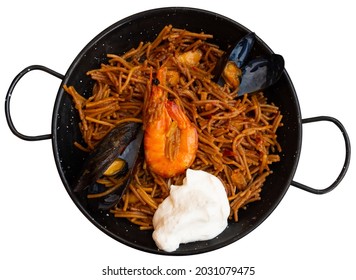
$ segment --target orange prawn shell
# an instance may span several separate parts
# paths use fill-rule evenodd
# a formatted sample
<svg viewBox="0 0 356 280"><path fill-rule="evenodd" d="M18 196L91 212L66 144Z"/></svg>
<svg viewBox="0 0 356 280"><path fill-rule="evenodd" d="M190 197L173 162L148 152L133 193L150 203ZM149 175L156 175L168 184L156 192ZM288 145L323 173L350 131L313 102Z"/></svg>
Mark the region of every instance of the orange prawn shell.
<svg viewBox="0 0 356 280"><path fill-rule="evenodd" d="M198 148L198 134L195 127L190 121L183 111L181 107L172 101L168 101L166 94L159 86L153 84L152 93L149 100L151 108L156 108L155 112L150 111L150 114L156 114L156 117L152 118L148 117L149 121L146 122L144 141L145 160L150 169L155 173L165 178L169 178L182 173L194 162ZM177 121L177 126L180 131L179 145L179 149L174 159L168 158L165 154L169 130L173 121ZM161 68L157 73L157 77L164 85L166 74L166 68Z"/></svg>
<svg viewBox="0 0 356 280"><path fill-rule="evenodd" d="M181 132L179 151L174 160L172 160L165 156L165 147L167 138L167 134L172 120L167 110L163 110L161 118L152 124L146 127L144 140L145 156L146 162L152 171L161 176L167 178L169 178L182 173L188 168L189 168L195 159L196 154L198 147L198 135L195 127L190 123L185 123L185 128L180 130L180 134ZM177 106L175 103L173 106Z"/></svg>

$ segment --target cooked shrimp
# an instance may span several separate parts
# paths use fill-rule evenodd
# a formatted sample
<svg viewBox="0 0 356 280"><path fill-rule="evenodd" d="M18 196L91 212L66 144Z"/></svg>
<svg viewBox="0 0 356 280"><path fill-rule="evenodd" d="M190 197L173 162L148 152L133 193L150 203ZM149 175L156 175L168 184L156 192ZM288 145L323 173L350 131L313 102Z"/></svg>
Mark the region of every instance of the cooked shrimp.
<svg viewBox="0 0 356 280"><path fill-rule="evenodd" d="M194 161L198 147L198 135L195 127L178 104L173 101L169 101L167 97L167 92L161 87L157 83L163 86L166 84L167 68L163 67L158 70L157 77L152 86L152 91L148 101L148 107L145 118L145 123L144 146L146 163L153 172L162 176L162 177L169 178L184 172Z"/></svg>

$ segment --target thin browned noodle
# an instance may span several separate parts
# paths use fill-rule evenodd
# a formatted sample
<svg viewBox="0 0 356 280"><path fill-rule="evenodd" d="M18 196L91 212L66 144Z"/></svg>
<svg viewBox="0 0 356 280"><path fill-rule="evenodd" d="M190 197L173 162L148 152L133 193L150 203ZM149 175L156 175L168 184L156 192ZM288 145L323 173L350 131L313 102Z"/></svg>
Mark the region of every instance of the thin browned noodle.
<svg viewBox="0 0 356 280"><path fill-rule="evenodd" d="M262 187L268 175L272 173L268 165L279 160L278 153L282 150L277 141L276 131L282 124L282 116L277 106L269 103L262 92L236 98L236 90L219 86L211 81L211 72L218 59L224 53L216 46L206 41L213 37L209 34L197 33L165 26L153 42L141 42L137 47L123 54L108 54L109 63L87 73L96 82L91 97L83 98L72 86L64 86L65 90L71 95L81 120L80 127L86 147L76 144L84 150L92 150L99 141L118 123L129 121L144 122L143 118L149 109L147 103L151 90L151 83L159 66L165 65L169 70L179 73L179 80L174 84L160 85L167 93L169 99L173 99L182 106L185 112L197 129L199 140L197 156L191 168L207 171L219 177L224 184L231 207L230 218L237 221L239 210L246 207L248 203L259 200ZM152 229L152 217L158 206L169 194L169 184L181 184L185 174L168 179L165 179L151 172L143 157L135 169L131 183L122 200L111 211L115 217L128 219L143 229ZM198 65L188 66L177 58L183 53L197 48L204 54ZM175 145L171 144L167 146L167 154L174 159ZM174 144L177 139L173 132L170 142Z"/></svg>

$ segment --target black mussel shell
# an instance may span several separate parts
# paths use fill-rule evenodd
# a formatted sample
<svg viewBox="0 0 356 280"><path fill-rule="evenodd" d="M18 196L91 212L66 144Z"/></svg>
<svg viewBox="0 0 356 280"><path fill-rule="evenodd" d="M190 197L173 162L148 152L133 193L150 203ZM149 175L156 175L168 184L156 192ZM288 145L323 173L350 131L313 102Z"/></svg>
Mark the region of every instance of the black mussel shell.
<svg viewBox="0 0 356 280"><path fill-rule="evenodd" d="M248 64L243 67L242 70L241 82L239 87L238 96L248 93L252 93L257 91L262 90L274 84L278 81L282 74L284 70L284 60L282 56L277 54L273 54L267 57L260 57L252 60L248 62Z"/></svg>
<svg viewBox="0 0 356 280"><path fill-rule="evenodd" d="M141 152L141 147L143 136L143 130L141 129L138 133L135 139L130 143L119 157L119 159L125 162L125 164L118 174L116 174L116 178L121 178L120 184L109 188L102 185L97 182L89 186L87 191L87 195L93 195L95 196L88 199L88 204L91 208L103 210L108 210L118 203L127 187L131 183L132 173L136 165L136 161L142 151ZM99 196L95 195L99 194Z"/></svg>
<svg viewBox="0 0 356 280"><path fill-rule="evenodd" d="M126 148L131 142L137 138L137 136L142 129L142 125L140 123L130 122L122 123L111 130L97 146L93 152L89 154L88 158L84 163L82 171L76 184L74 188L76 192L83 190L94 184L103 174L113 162L117 158L124 152Z"/></svg>
<svg viewBox="0 0 356 280"><path fill-rule="evenodd" d="M254 44L256 37L255 33L250 32L241 39L234 45L230 46L222 57L218 61L212 73L214 76L213 81L223 85L224 81L221 77L226 65L229 61L233 61L239 69L245 64Z"/></svg>
<svg viewBox="0 0 356 280"><path fill-rule="evenodd" d="M229 56L229 61L234 61L239 69L240 68L245 64L249 55L254 44L256 37L255 33L251 32L252 33L249 33L240 40L232 50Z"/></svg>

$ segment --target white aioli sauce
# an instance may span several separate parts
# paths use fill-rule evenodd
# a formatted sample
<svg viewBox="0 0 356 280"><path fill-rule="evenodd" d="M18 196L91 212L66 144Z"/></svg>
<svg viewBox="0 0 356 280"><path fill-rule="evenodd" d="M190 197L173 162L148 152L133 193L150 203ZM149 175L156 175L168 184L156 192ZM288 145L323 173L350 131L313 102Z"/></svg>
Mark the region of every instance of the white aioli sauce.
<svg viewBox="0 0 356 280"><path fill-rule="evenodd" d="M169 196L160 204L154 215L153 220L154 231L152 236L158 248L167 252L171 252L177 249L180 243L185 243L212 239L222 232L227 227L227 220L230 212L230 208L225 189L221 181L215 176L203 171L188 169L186 173L186 177L183 182L183 185L179 186L172 185Z"/></svg>

